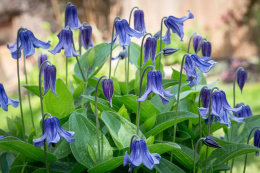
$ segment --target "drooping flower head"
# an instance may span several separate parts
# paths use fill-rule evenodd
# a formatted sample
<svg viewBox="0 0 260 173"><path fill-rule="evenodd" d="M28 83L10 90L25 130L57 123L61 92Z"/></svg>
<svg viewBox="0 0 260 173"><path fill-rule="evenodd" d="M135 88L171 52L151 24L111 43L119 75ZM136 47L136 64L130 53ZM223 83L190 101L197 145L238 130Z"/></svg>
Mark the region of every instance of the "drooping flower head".
<svg viewBox="0 0 260 173"><path fill-rule="evenodd" d="M167 28L167 30L164 37L162 39L164 43L168 45L169 44L171 43L171 31L169 30L172 30L172 32L177 34L180 38L182 42L183 40L184 34L183 27L184 23L186 20L194 18L193 14L189 11L189 15L184 17L178 18L173 16L169 16L165 21L164 19L164 23Z"/></svg>
<svg viewBox="0 0 260 173"><path fill-rule="evenodd" d="M210 136L207 136L205 140L203 142L204 144L210 147L215 148L222 148L225 149L223 147L218 144L215 140L215 139Z"/></svg>
<svg viewBox="0 0 260 173"><path fill-rule="evenodd" d="M242 69L238 71L237 74L237 82L240 88L242 94L242 92L243 88L247 79L247 71L243 69Z"/></svg>
<svg viewBox="0 0 260 173"><path fill-rule="evenodd" d="M211 90L211 89L203 88L201 91L201 102L203 107L205 108L209 107L210 98Z"/></svg>
<svg viewBox="0 0 260 173"><path fill-rule="evenodd" d="M128 54L126 49L123 49L123 50L119 52L119 53L116 57L112 57L112 60L121 59L122 60L128 57Z"/></svg>
<svg viewBox="0 0 260 173"><path fill-rule="evenodd" d="M19 101L17 100L10 99L7 95L5 91L4 87L2 83L0 83L0 108L1 106L4 111L8 111L8 105L11 105L15 108L17 108L19 104Z"/></svg>
<svg viewBox="0 0 260 173"><path fill-rule="evenodd" d="M236 105L236 108L241 107L242 107L242 111L241 109L240 113L236 114L236 116L242 118L246 118L252 116L253 116L251 109L248 105L244 105L243 103L240 103Z"/></svg>
<svg viewBox="0 0 260 173"><path fill-rule="evenodd" d="M232 112L235 114L239 114L242 109L242 107L236 108L232 108L227 101L225 92L220 90L221 91L217 91L213 92L212 97L212 103L211 108L212 110L211 115L211 119L214 115L215 119L215 120L219 121L222 124L226 124L227 126L231 126L231 123L229 118L240 123L241 122L245 119L234 116L231 112ZM209 108L199 108L199 112L201 116L205 119L208 119L207 115L209 112Z"/></svg>
<svg viewBox="0 0 260 173"><path fill-rule="evenodd" d="M77 29L81 27L81 24L78 17L77 11L77 7L70 2L68 2L66 6L65 13L65 25L64 27L68 26L72 29L75 30L73 29Z"/></svg>
<svg viewBox="0 0 260 173"><path fill-rule="evenodd" d="M114 91L114 88L112 79L103 79L102 82L102 87L103 93L108 100L110 104L111 108L112 106L112 99Z"/></svg>
<svg viewBox="0 0 260 173"><path fill-rule="evenodd" d="M258 128L256 131L255 129L254 138L254 146L260 148L260 131ZM259 151L258 151L254 154L257 156L259 156Z"/></svg>
<svg viewBox="0 0 260 173"><path fill-rule="evenodd" d="M144 18L144 14L143 10L135 10L134 13L134 28L135 30L140 32L144 35L146 31L145 23Z"/></svg>
<svg viewBox="0 0 260 173"><path fill-rule="evenodd" d="M79 54L77 54L73 47L73 43L72 45L73 39L73 34L70 28L68 27L67 27L63 29L62 28L61 32L57 35L59 39L59 42L54 49L48 51L50 52L55 55L55 54L60 53L61 49L63 49L65 50L64 53L66 57L72 57L79 56Z"/></svg>
<svg viewBox="0 0 260 173"><path fill-rule="evenodd" d="M80 27L81 33L81 43L86 50L90 49L89 48L94 46L94 44L92 38L92 27L89 25L85 23L82 23L84 24Z"/></svg>
<svg viewBox="0 0 260 173"><path fill-rule="evenodd" d="M123 162L123 166L125 166L129 163L130 164L129 168L129 172L130 172L137 167L143 163L147 168L151 170L153 169L155 164L159 164L161 159L161 157L159 154L155 153L153 153L151 154L148 149L145 140L141 139L137 139L132 142L131 149L130 157L128 156L127 151L126 151Z"/></svg>
<svg viewBox="0 0 260 173"><path fill-rule="evenodd" d="M148 37L146 40L145 44L144 45L144 60L143 65L146 64L147 60L148 62L149 57L150 57L154 65L156 53L157 43L157 42L156 38L152 37Z"/></svg>
<svg viewBox="0 0 260 173"><path fill-rule="evenodd" d="M45 139L48 144L49 147L51 144L55 144L59 142L60 141L62 137L68 142L70 143L75 142L75 139L73 138L74 132L70 132L65 130L61 128L58 118L53 116L54 117L49 117L44 120L44 133L42 137L33 140L34 144L36 147L40 147L44 145L45 141Z"/></svg>
<svg viewBox="0 0 260 173"><path fill-rule="evenodd" d="M49 91L47 90L51 89L52 93L56 96L58 97L56 93L56 67L53 65L46 64L46 66L42 69L43 71L43 75L44 91L44 95Z"/></svg>
<svg viewBox="0 0 260 173"><path fill-rule="evenodd" d="M202 39L203 38L199 35L195 35L193 38L193 47L196 54L199 52L200 48L200 43Z"/></svg>
<svg viewBox="0 0 260 173"><path fill-rule="evenodd" d="M162 85L162 75L160 71L149 71L147 74L147 87L145 92L137 101L141 102L146 101L148 96L152 93L158 94L161 98L164 105L165 104L169 102L165 97L171 97L175 95L176 94L170 94L170 91L165 91Z"/></svg>
<svg viewBox="0 0 260 173"><path fill-rule="evenodd" d="M10 47L8 43L7 46L11 53L12 54L12 58L17 59L17 49L18 51L18 58L22 57L21 56L21 51L23 48L23 54L25 58L26 58L33 55L35 52L35 48L39 48L48 49L50 46L50 41L46 42L44 42L42 41L37 39L31 31L26 29L27 28L22 28L19 33L18 46L18 50L17 47L17 41L11 46Z"/></svg>
<svg viewBox="0 0 260 173"><path fill-rule="evenodd" d="M116 39L119 35L119 42L120 46L125 47L125 46L129 46L131 41L130 38L130 37L134 37L138 38L142 37L143 34L142 33L131 28L130 27L128 23L125 19L121 19L123 20L119 20L115 22L116 35L114 36L113 41L114 43Z"/></svg>
<svg viewBox="0 0 260 173"><path fill-rule="evenodd" d="M211 43L208 41L203 41L201 45L202 53L203 56L206 57L210 57L211 55L211 51L212 51L211 47Z"/></svg>

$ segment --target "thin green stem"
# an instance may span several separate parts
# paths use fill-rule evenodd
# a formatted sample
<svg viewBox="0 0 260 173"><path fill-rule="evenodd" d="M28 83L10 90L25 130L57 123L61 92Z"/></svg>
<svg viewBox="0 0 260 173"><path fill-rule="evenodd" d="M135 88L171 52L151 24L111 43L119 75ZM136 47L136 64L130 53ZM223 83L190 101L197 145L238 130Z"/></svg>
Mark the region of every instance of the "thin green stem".
<svg viewBox="0 0 260 173"><path fill-rule="evenodd" d="M187 53L189 53L191 40L192 40L195 35L199 35L197 34L199 33L196 32L192 33L192 35L190 37L188 45Z"/></svg>
<svg viewBox="0 0 260 173"><path fill-rule="evenodd" d="M258 127L254 127L251 131L249 135L247 141L247 143L248 145L252 134L254 130L259 129L260 129L260 126L256 126ZM247 154L246 154L244 162L244 166L243 173L245 173L246 169L247 159Z"/></svg>
<svg viewBox="0 0 260 173"><path fill-rule="evenodd" d="M200 138L196 143L194 152L194 156L193 169L193 173L195 173L196 163L196 154L198 145L200 142L201 141L207 139L205 138Z"/></svg>
<svg viewBox="0 0 260 173"><path fill-rule="evenodd" d="M47 60L43 62L40 67L39 76L39 93L41 106L42 120L42 134L44 134L44 119L46 114L47 114L49 113L44 114L43 108L43 104L42 89L42 85L41 78L42 72L41 74L43 66L48 63L49 64L51 65L51 62ZM45 140L44 143L44 150L45 160L46 168L46 172L49 173L48 161L47 156L47 151L45 143Z"/></svg>
<svg viewBox="0 0 260 173"><path fill-rule="evenodd" d="M33 125L33 129L35 129L34 119L32 109L30 95L29 91L27 90L28 101L29 105L30 112L32 124ZM24 69L25 77L26 85L28 85L27 71L26 68L26 60L25 62L26 58L24 56Z"/></svg>
<svg viewBox="0 0 260 173"><path fill-rule="evenodd" d="M173 142L175 142L176 134L177 125L178 111L179 99L181 87L181 82L182 74L184 63L186 59L186 56L189 54L184 54L183 58L182 59L181 67L180 72L179 83L178 87L177 100L175 114L174 130L173 133ZM173 149L171 152L171 154L170 161L172 162L173 153Z"/></svg>
<svg viewBox="0 0 260 173"><path fill-rule="evenodd" d="M121 59L119 58L114 71L114 79L115 77L117 68Z"/></svg>
<svg viewBox="0 0 260 173"><path fill-rule="evenodd" d="M150 35L152 38L152 34L151 33L147 33L143 36L141 44L140 57L140 62L139 66L140 78L141 80L142 72L142 65L143 67L142 61L143 49L144 41L146 37L146 36ZM139 92L139 98L140 96L140 90Z"/></svg>
<svg viewBox="0 0 260 173"><path fill-rule="evenodd" d="M68 59L65 55L66 63L66 87L68 84Z"/></svg>
<svg viewBox="0 0 260 173"><path fill-rule="evenodd" d="M98 159L100 164L101 162L100 148L99 133L99 123L98 116L97 101L97 96L98 86L100 82L103 78L107 78L107 76L101 76L98 80L96 85L95 94L95 107L96 123L97 138L98 150Z"/></svg>
<svg viewBox="0 0 260 173"><path fill-rule="evenodd" d="M153 68L153 70L155 69L153 65L148 65L150 66L147 66L144 70L140 79L139 90L139 99L141 96L142 90L142 86L143 78L145 74L145 72L148 70L146 69ZM142 102L138 101L138 105L137 116L137 132L136 130L137 137L139 134L139 130L140 116L140 111L141 103Z"/></svg>
<svg viewBox="0 0 260 173"><path fill-rule="evenodd" d="M211 109L212 99L212 95L214 91L215 90L219 90L218 87L215 87L211 89L210 98L209 106L208 121L208 127L207 136L210 136L210 131L211 119L211 115L212 107ZM206 173L207 167L208 150L208 145L206 148L206 153L205 164L205 168L204 173Z"/></svg>
<svg viewBox="0 0 260 173"><path fill-rule="evenodd" d="M20 53L19 46L19 33L23 31L25 29L21 27L18 31L17 34L17 58L16 56L17 60L17 69L18 85L18 93L19 95L20 109L21 116L23 128L23 138L25 142L25 126L23 114L22 105L21 91L20 84L20 79L19 64L19 51Z"/></svg>
<svg viewBox="0 0 260 173"><path fill-rule="evenodd" d="M115 23L117 20L121 20L121 18L119 17L115 17L114 22L113 20L112 34L111 41L110 45L111 43L110 54L110 58L109 73L109 78L111 78L111 72L112 58L113 43L114 41L113 42L114 38L114 33Z"/></svg>
<svg viewBox="0 0 260 173"><path fill-rule="evenodd" d="M167 19L167 17L163 17L161 21L160 35L160 53L162 50L162 31L163 23L164 19ZM161 62L161 56L160 54L159 61L159 70L160 72Z"/></svg>
<svg viewBox="0 0 260 173"><path fill-rule="evenodd" d="M127 58L125 58L125 78L126 90L126 94L128 94L128 87L127 74Z"/></svg>

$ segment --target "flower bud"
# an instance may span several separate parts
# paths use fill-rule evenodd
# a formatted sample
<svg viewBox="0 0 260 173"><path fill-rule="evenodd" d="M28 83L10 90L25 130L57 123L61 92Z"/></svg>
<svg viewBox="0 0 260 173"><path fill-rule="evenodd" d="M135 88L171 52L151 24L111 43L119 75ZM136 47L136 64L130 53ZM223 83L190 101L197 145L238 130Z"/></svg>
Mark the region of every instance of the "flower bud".
<svg viewBox="0 0 260 173"><path fill-rule="evenodd" d="M112 106L112 99L114 91L114 88L112 79L104 79L102 82L102 87L103 93L108 100L110 104L111 108Z"/></svg>
<svg viewBox="0 0 260 173"><path fill-rule="evenodd" d="M47 55L46 54L42 54L40 53L38 57L38 64L39 68L40 68L43 62L47 60Z"/></svg>
<svg viewBox="0 0 260 173"><path fill-rule="evenodd" d="M204 144L210 147L215 148L223 148L225 151L225 149L216 142L215 139L209 136L207 136L205 140L203 142Z"/></svg>
<svg viewBox="0 0 260 173"><path fill-rule="evenodd" d="M163 48L163 52L164 56L168 56L180 50L181 49L167 48Z"/></svg>
<svg viewBox="0 0 260 173"><path fill-rule="evenodd" d="M193 38L193 47L196 54L199 52L200 48L200 42L202 39L203 38L199 35L195 35Z"/></svg>
<svg viewBox="0 0 260 173"><path fill-rule="evenodd" d="M260 130L258 129L257 129L254 134L254 146L260 148ZM258 151L254 154L257 156L259 156L259 151Z"/></svg>
<svg viewBox="0 0 260 173"><path fill-rule="evenodd" d="M144 34L145 34L146 30L144 19L144 12L141 10L137 10L135 11L134 12L134 29Z"/></svg>
<svg viewBox="0 0 260 173"><path fill-rule="evenodd" d="M240 88L242 94L242 90L244 86L247 79L247 71L243 69L241 71L240 69L237 73L237 82Z"/></svg>
<svg viewBox="0 0 260 173"><path fill-rule="evenodd" d="M202 42L201 49L202 47L202 55L208 57L212 56L211 55L211 43L207 41L203 41L205 42Z"/></svg>
<svg viewBox="0 0 260 173"><path fill-rule="evenodd" d="M201 99L202 105L204 108L208 108L209 107L210 97L211 89L210 89L205 88L201 90Z"/></svg>

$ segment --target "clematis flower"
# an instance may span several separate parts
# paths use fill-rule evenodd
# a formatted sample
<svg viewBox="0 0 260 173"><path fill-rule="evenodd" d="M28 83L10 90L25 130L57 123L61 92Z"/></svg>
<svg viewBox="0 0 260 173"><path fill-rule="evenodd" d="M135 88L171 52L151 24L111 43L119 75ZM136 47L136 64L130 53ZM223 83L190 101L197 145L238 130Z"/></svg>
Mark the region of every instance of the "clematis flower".
<svg viewBox="0 0 260 173"><path fill-rule="evenodd" d="M112 106L112 99L114 91L114 88L112 79L103 79L102 82L102 87L103 93L108 100L110 104L111 108Z"/></svg>
<svg viewBox="0 0 260 173"><path fill-rule="evenodd" d="M121 59L122 60L128 57L128 53L127 53L126 49L121 50L123 51L119 51L121 52L117 55L119 56L113 57L112 56L112 60Z"/></svg>
<svg viewBox="0 0 260 173"><path fill-rule="evenodd" d="M11 105L15 108L17 108L19 104L19 101L17 100L10 99L7 95L5 91L4 87L2 83L0 83L0 108L1 106L4 111L8 111L8 105Z"/></svg>
<svg viewBox="0 0 260 173"><path fill-rule="evenodd" d="M44 96L48 91L50 88L51 90L54 95L58 97L56 93L56 67L53 65L46 64L45 68L43 70L43 75L44 91Z"/></svg>
<svg viewBox="0 0 260 173"><path fill-rule="evenodd" d="M73 29L77 29L81 27L81 24L78 17L77 12L77 7L70 2L68 2L66 6L65 13L65 25L64 27L68 26L72 29L75 30Z"/></svg>
<svg viewBox="0 0 260 173"><path fill-rule="evenodd" d="M201 102L203 107L205 108L209 107L210 98L211 90L212 89L203 88L203 90L201 92Z"/></svg>
<svg viewBox="0 0 260 173"><path fill-rule="evenodd" d="M213 138L209 136L207 136L205 140L203 142L204 144L210 147L215 148L222 148L225 149L217 143L214 138Z"/></svg>
<svg viewBox="0 0 260 173"><path fill-rule="evenodd" d="M144 35L146 31L146 29L144 19L144 14L143 10L135 10L134 13L134 28L135 30L140 32Z"/></svg>
<svg viewBox="0 0 260 173"><path fill-rule="evenodd" d="M211 55L211 43L208 41L203 41L201 47L202 51L202 55L205 57L210 57Z"/></svg>
<svg viewBox="0 0 260 173"><path fill-rule="evenodd" d="M84 24L80 27L81 33L81 43L86 50L90 49L89 48L94 46L94 45L93 41L91 37L92 37L92 27L90 25Z"/></svg>
<svg viewBox="0 0 260 173"><path fill-rule="evenodd" d="M45 141L45 139L48 144L49 147L51 144L55 144L59 142L60 141L62 137L68 142L70 143L75 142L75 139L73 138L74 132L67 131L61 128L58 118L53 116L53 117L46 118L44 121L44 133L42 137L33 140L34 144L36 147L40 147L44 145Z"/></svg>
<svg viewBox="0 0 260 173"><path fill-rule="evenodd" d="M247 71L246 70L242 70L242 69L238 71L237 74L237 82L240 88L242 94L242 90L244 86L247 79Z"/></svg>
<svg viewBox="0 0 260 173"><path fill-rule="evenodd" d="M236 114L236 116L242 118L242 117L245 118L252 116L253 116L251 109L248 105L244 105L243 103L240 103L236 105L236 109L237 108L242 106L242 109L240 113Z"/></svg>
<svg viewBox="0 0 260 173"><path fill-rule="evenodd" d="M21 51L23 48L23 53L25 58L26 58L33 55L35 52L35 48L39 48L48 49L50 46L50 41L46 42L44 42L35 38L34 34L29 30L28 30L25 28L21 29L18 36L19 37L18 52L18 58L22 57L21 56ZM10 47L8 43L7 46L11 53L12 57L12 58L17 59L17 41L15 41L15 43L11 46Z"/></svg>
<svg viewBox="0 0 260 173"><path fill-rule="evenodd" d="M211 108L212 110L211 117L215 116L215 118L217 117L219 122L222 124L226 124L227 126L231 126L230 118L235 121L240 122L241 122L245 119L244 118L240 118L235 116L231 113L229 112L231 111L235 114L239 114L242 109L242 107L236 108L232 108L227 101L225 92L223 91L215 91L212 95L212 104ZM207 115L209 111L209 108L199 108L199 112L201 116L205 119L208 118Z"/></svg>
<svg viewBox="0 0 260 173"><path fill-rule="evenodd" d="M127 151L126 151L123 162L123 166L125 166L129 163L130 164L129 168L129 172L130 172L138 166L142 164L143 163L147 168L151 170L153 169L155 164L159 164L161 159L161 157L159 154L155 153L153 153L151 154L148 149L147 146L146 142L142 139L137 139L132 142L130 157L128 156Z"/></svg>
<svg viewBox="0 0 260 173"><path fill-rule="evenodd" d="M195 35L193 38L193 47L196 54L199 52L200 48L200 43L202 39L203 38L199 35Z"/></svg>
<svg viewBox="0 0 260 173"><path fill-rule="evenodd" d="M115 42L117 37L119 36L119 42L120 46L125 47L125 46L129 46L131 41L130 38L130 37L134 37L139 38L143 36L143 34L142 33L135 30L131 28L130 27L128 23L125 19L121 19L123 20L119 20L115 22L116 35L114 36L113 41L114 42Z"/></svg>
<svg viewBox="0 0 260 173"><path fill-rule="evenodd" d="M158 94L161 98L164 105L165 104L169 102L165 97L171 97L175 95L176 94L170 94L170 91L165 91L162 85L162 75L160 71L149 71L147 74L147 87L145 92L137 101L141 102L146 101L148 96L152 93Z"/></svg>
<svg viewBox="0 0 260 173"><path fill-rule="evenodd" d="M258 128L256 131L255 129L254 138L254 146L260 148L260 131ZM257 156L259 156L259 151L258 151L254 154Z"/></svg>
<svg viewBox="0 0 260 173"><path fill-rule="evenodd" d="M194 18L193 14L189 11L189 15L184 17L178 18L173 16L169 16L165 21L164 19L164 23L167 28L167 30L164 37L162 37L163 42L168 45L171 43L171 31L169 30L172 30L172 32L177 34L180 38L182 42L183 40L184 34L183 27L184 23L186 20Z"/></svg>
<svg viewBox="0 0 260 173"><path fill-rule="evenodd" d="M145 65L149 58L150 57L154 65L156 53L157 43L157 42L156 38L152 37L148 37L146 40L146 41L144 45L144 60L143 65Z"/></svg>
<svg viewBox="0 0 260 173"><path fill-rule="evenodd" d="M168 56L171 55L180 50L180 49L171 48L169 47L165 47L167 48L163 48L163 52L164 56Z"/></svg>
<svg viewBox="0 0 260 173"><path fill-rule="evenodd" d="M47 55L45 54L41 54L41 52L38 56L38 67L40 68L43 62L47 60Z"/></svg>

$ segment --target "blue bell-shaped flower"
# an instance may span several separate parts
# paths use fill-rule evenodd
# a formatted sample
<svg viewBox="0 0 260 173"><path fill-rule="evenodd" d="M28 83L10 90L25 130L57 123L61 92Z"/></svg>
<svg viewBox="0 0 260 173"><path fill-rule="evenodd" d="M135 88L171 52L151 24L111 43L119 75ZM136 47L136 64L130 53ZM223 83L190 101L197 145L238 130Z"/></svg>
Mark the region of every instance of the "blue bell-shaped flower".
<svg viewBox="0 0 260 173"><path fill-rule="evenodd" d="M242 104L244 103L240 103L236 105L236 108L241 107L242 107L242 109L240 113L236 114L236 116L242 118L246 118L252 116L253 116L250 106L246 105Z"/></svg>
<svg viewBox="0 0 260 173"><path fill-rule="evenodd" d="M144 35L146 31L145 23L144 18L144 14L143 10L135 10L134 13L134 28L135 30L140 32Z"/></svg>
<svg viewBox="0 0 260 173"><path fill-rule="evenodd" d="M157 46L157 42L156 38L152 37L148 37L146 40L145 44L144 45L144 60L143 64L144 66L149 59L149 57L150 57L154 65L155 61L156 51Z"/></svg>
<svg viewBox="0 0 260 173"><path fill-rule="evenodd" d="M42 69L43 71L43 75L44 91L44 95L49 91L47 90L51 89L52 93L56 96L58 97L56 93L56 67L53 65L46 64L46 66Z"/></svg>
<svg viewBox="0 0 260 173"><path fill-rule="evenodd" d="M0 83L0 108L1 106L4 111L8 111L8 105L11 105L15 108L17 108L19 104L19 101L17 100L10 99L7 95L5 91L4 87L2 83Z"/></svg>
<svg viewBox="0 0 260 173"><path fill-rule="evenodd" d="M112 99L114 91L114 88L112 79L103 79L102 82L102 87L103 93L108 100L110 104L111 108L112 106Z"/></svg>
<svg viewBox="0 0 260 173"><path fill-rule="evenodd" d="M242 94L242 92L243 88L247 79L247 71L242 69L238 71L237 74L237 82L240 88Z"/></svg>
<svg viewBox="0 0 260 173"><path fill-rule="evenodd" d="M70 2L68 2L66 6L65 13L65 25L64 27L70 26L69 27L74 30L75 29L77 29L81 27L81 24L78 17L77 11L77 7Z"/></svg>
<svg viewBox="0 0 260 173"><path fill-rule="evenodd" d="M205 57L210 57L211 55L211 51L212 51L211 47L211 43L208 41L203 41L201 47L202 51L202 55Z"/></svg>
<svg viewBox="0 0 260 173"><path fill-rule="evenodd" d="M200 43L202 39L203 38L199 35L195 35L193 38L193 47L196 54L199 52L200 48Z"/></svg>
<svg viewBox="0 0 260 173"><path fill-rule="evenodd" d="M92 28L91 26L84 23L80 28L81 32L81 43L86 50L90 49L89 48L94 46L94 44L92 38Z"/></svg>
<svg viewBox="0 0 260 173"><path fill-rule="evenodd" d="M38 64L39 70L43 62L47 60L47 55L45 54L41 54L41 52L38 56Z"/></svg>
<svg viewBox="0 0 260 173"><path fill-rule="evenodd" d="M254 134L254 146L260 148L260 130L258 129L257 129ZM254 154L257 156L259 156L259 151L258 151Z"/></svg>
<svg viewBox="0 0 260 173"><path fill-rule="evenodd" d="M204 88L201 92L201 102L203 107L205 108L209 107L210 98L211 90L211 89Z"/></svg>

